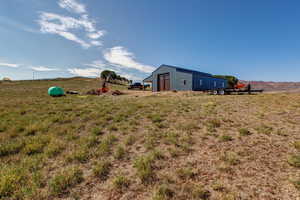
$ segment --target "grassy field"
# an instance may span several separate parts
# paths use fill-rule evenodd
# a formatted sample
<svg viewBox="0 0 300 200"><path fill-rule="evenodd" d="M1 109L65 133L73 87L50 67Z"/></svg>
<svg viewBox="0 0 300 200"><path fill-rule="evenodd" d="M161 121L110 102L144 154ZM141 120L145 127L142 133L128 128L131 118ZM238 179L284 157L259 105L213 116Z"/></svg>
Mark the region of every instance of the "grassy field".
<svg viewBox="0 0 300 200"><path fill-rule="evenodd" d="M77 90L84 92L100 85L94 79L78 79L47 81L23 81L0 84L0 199L115 199L136 199L163 200L170 199L181 200L192 199L235 200L300 199L300 94L273 94L251 95L211 96L194 92L177 92L155 93L139 91L133 92L126 91L123 86L113 86L114 89L122 89L127 94L119 96L104 95L100 96L90 96L70 95L59 98L52 98L47 95L47 88L54 85L62 86L66 90Z"/></svg>

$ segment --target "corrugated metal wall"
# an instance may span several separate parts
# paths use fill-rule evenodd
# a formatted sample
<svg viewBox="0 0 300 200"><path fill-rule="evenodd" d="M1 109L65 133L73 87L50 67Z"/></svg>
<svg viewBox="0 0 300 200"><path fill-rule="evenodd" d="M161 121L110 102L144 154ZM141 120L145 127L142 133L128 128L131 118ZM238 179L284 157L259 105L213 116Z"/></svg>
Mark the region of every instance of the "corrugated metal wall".
<svg viewBox="0 0 300 200"><path fill-rule="evenodd" d="M152 89L154 92L158 91L158 75L161 74L169 73L170 75L170 90L191 90L200 91L209 90L222 89L227 88L227 80L223 79L215 78L205 73L197 72L189 70L174 68L176 67L172 67L165 65L163 65L160 67L152 73Z"/></svg>
<svg viewBox="0 0 300 200"><path fill-rule="evenodd" d="M221 89L225 89L227 86L227 80L223 79L216 78L212 77L204 77L200 74L194 73L193 76L193 90L197 91L210 90Z"/></svg>

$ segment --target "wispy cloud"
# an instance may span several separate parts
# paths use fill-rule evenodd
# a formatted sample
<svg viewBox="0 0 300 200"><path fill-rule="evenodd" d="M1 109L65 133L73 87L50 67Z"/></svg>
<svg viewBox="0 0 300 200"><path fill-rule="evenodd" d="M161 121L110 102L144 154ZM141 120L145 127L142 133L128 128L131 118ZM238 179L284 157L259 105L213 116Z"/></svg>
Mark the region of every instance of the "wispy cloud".
<svg viewBox="0 0 300 200"><path fill-rule="evenodd" d="M85 5L82 4L77 2L76 0L60 0L58 3L60 7L68 10L68 11L80 14L86 13Z"/></svg>
<svg viewBox="0 0 300 200"><path fill-rule="evenodd" d="M104 59L110 63L110 64L117 65L121 67L123 67L131 69L135 69L145 73L151 73L155 68L152 66L147 65L140 63L135 60L135 58L134 54L130 52L125 48L121 46L117 46L106 50L104 53Z"/></svg>
<svg viewBox="0 0 300 200"><path fill-rule="evenodd" d="M91 62L93 63L83 64L86 66L90 66L91 67L103 69L104 68L108 65L101 60L97 60L95 61Z"/></svg>
<svg viewBox="0 0 300 200"><path fill-rule="evenodd" d="M0 63L0 66L5 67L17 68L21 65L18 64L8 63L2 63L4 62Z"/></svg>
<svg viewBox="0 0 300 200"><path fill-rule="evenodd" d="M40 31L43 33L55 34L65 38L66 39L75 42L79 44L84 48L88 48L92 46L101 46L102 42L97 40L105 34L105 31L97 29L95 20L89 18L84 4L81 4L74 0L59 0L58 3L60 7L72 12L79 14L81 15L77 18L61 15L54 13L44 12L40 12L39 18L37 21L40 26ZM82 32L85 37L79 36L78 31L82 31Z"/></svg>
<svg viewBox="0 0 300 200"><path fill-rule="evenodd" d="M35 70L33 71L45 72L54 71L58 71L58 69L56 68L51 68L43 66L39 66L35 67L31 67L31 69Z"/></svg>
<svg viewBox="0 0 300 200"><path fill-rule="evenodd" d="M97 31L99 32L92 33L88 33L87 36L92 39L97 39L103 36L105 36L103 35L107 32L103 31Z"/></svg>
<svg viewBox="0 0 300 200"><path fill-rule="evenodd" d="M68 71L70 73L77 76L92 77L99 77L101 72L103 71L102 69L94 68L84 68L86 69L78 68L69 68Z"/></svg>

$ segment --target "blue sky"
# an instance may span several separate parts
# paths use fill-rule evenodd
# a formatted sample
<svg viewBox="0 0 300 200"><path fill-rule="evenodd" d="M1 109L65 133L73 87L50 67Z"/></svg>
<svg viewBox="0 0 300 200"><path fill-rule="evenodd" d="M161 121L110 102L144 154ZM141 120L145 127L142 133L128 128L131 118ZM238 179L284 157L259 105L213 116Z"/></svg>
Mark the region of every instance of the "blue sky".
<svg viewBox="0 0 300 200"><path fill-rule="evenodd" d="M44 78L82 76L95 76L105 69L111 69L122 75L134 80L142 79L161 64L167 64L184 67L214 74L225 74L234 75L244 80L287 81L300 81L300 22L299 1L259 0L246 1L238 0L189 0L185 1L163 0L27 0L11 0L1 2L0 7L0 79L7 77L14 79L31 79L34 72L36 78Z"/></svg>

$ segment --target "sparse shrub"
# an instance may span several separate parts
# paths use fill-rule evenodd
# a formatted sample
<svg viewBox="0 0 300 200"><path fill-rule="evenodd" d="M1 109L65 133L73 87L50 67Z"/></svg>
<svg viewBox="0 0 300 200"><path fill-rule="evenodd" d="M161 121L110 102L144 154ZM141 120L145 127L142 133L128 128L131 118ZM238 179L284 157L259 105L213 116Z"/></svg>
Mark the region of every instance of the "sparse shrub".
<svg viewBox="0 0 300 200"><path fill-rule="evenodd" d="M83 148L76 150L72 152L68 155L66 159L67 159L68 162L79 161L77 162L83 163L87 162L89 158L89 153L87 149Z"/></svg>
<svg viewBox="0 0 300 200"><path fill-rule="evenodd" d="M124 158L126 152L124 148L125 147L119 146L118 146L114 155L114 158L119 159L119 160Z"/></svg>
<svg viewBox="0 0 300 200"><path fill-rule="evenodd" d="M153 166L154 168L154 159L153 157L148 155L149 156L142 156L136 159L134 163L134 166L137 170L137 175L143 183L149 183L154 177Z"/></svg>
<svg viewBox="0 0 300 200"><path fill-rule="evenodd" d="M220 141L225 142L234 140L233 139L231 136L227 135L223 135L219 137Z"/></svg>
<svg viewBox="0 0 300 200"><path fill-rule="evenodd" d="M296 188L296 189L300 190L300 180L295 180L297 181L293 181L293 183Z"/></svg>
<svg viewBox="0 0 300 200"><path fill-rule="evenodd" d="M245 128L241 128L240 130L239 128L239 133L241 136L245 136L253 134L249 131L249 130Z"/></svg>
<svg viewBox="0 0 300 200"><path fill-rule="evenodd" d="M262 133L268 135L270 135L272 133L273 129L273 128L268 126L264 124L256 128L256 130L258 133Z"/></svg>
<svg viewBox="0 0 300 200"><path fill-rule="evenodd" d="M132 135L130 135L126 137L125 141L125 145L128 145L129 146L134 144L136 140L136 137Z"/></svg>
<svg viewBox="0 0 300 200"><path fill-rule="evenodd" d="M226 189L226 188L221 182L217 181L218 182L213 183L212 188L213 190L218 191L225 191Z"/></svg>
<svg viewBox="0 0 300 200"><path fill-rule="evenodd" d="M210 198L211 192L206 189L205 189L203 185L195 185L197 184L193 185L191 193L193 198L198 199L206 200Z"/></svg>
<svg viewBox="0 0 300 200"><path fill-rule="evenodd" d="M294 143L294 147L298 150L300 150L300 141L295 141Z"/></svg>
<svg viewBox="0 0 300 200"><path fill-rule="evenodd" d="M49 157L54 157L61 153L65 148L63 144L61 142L57 141L52 141L48 146L45 152Z"/></svg>
<svg viewBox="0 0 300 200"><path fill-rule="evenodd" d="M165 143L170 144L178 145L178 141L179 135L177 133L173 132L167 132L165 135Z"/></svg>
<svg viewBox="0 0 300 200"><path fill-rule="evenodd" d="M232 165L236 165L240 162L238 154L234 152L228 151L227 153L226 151L223 157L223 160L229 164Z"/></svg>
<svg viewBox="0 0 300 200"><path fill-rule="evenodd" d="M165 184L164 184L160 186L159 186L155 194L154 195L153 200L165 200L172 199L172 196L173 198L175 192L169 187Z"/></svg>
<svg viewBox="0 0 300 200"><path fill-rule="evenodd" d="M176 173L179 178L184 180L193 178L196 174L191 168L180 168L182 169L178 169L176 172Z"/></svg>
<svg viewBox="0 0 300 200"><path fill-rule="evenodd" d="M114 125L111 125L107 128L111 131L118 131L118 127Z"/></svg>
<svg viewBox="0 0 300 200"><path fill-rule="evenodd" d="M93 169L93 173L94 175L102 180L106 180L107 177L110 171L111 165L111 163L107 161L102 161L98 163L97 163Z"/></svg>
<svg viewBox="0 0 300 200"><path fill-rule="evenodd" d="M96 127L92 129L92 134L96 136L102 135L103 133L103 131L98 127Z"/></svg>
<svg viewBox="0 0 300 200"><path fill-rule="evenodd" d="M21 189L24 184L26 180L26 176L24 174L22 169L18 168L3 168L1 169L0 178L0 196L1 200L2 198L4 199L7 197L12 197L19 193L20 193Z"/></svg>
<svg viewBox="0 0 300 200"><path fill-rule="evenodd" d="M213 129L218 128L221 126L221 122L219 120L215 119L211 119L206 122L206 123L208 127Z"/></svg>
<svg viewBox="0 0 300 200"><path fill-rule="evenodd" d="M113 181L113 187L118 190L123 190L121 189L128 188L130 184L129 178L128 180L125 176L119 175L115 177Z"/></svg>
<svg viewBox="0 0 300 200"><path fill-rule="evenodd" d="M6 143L0 144L0 157L10 155L19 153L20 150L24 147L24 143L19 140L14 140L16 141L11 141Z"/></svg>
<svg viewBox="0 0 300 200"><path fill-rule="evenodd" d="M103 139L98 148L98 154L101 156L109 155L111 152L111 147L117 139L115 136L110 134L111 135L108 135Z"/></svg>
<svg viewBox="0 0 300 200"><path fill-rule="evenodd" d="M289 164L295 167L300 167L300 155L293 155L289 156L287 161L288 161Z"/></svg>
<svg viewBox="0 0 300 200"><path fill-rule="evenodd" d="M83 181L83 174L81 170L77 168L69 168L59 173L52 178L49 183L50 190L53 195L57 195L65 193L69 188L74 186L79 183Z"/></svg>
<svg viewBox="0 0 300 200"><path fill-rule="evenodd" d="M178 157L180 155L180 151L176 148L168 148L169 154L170 152L171 157Z"/></svg>
<svg viewBox="0 0 300 200"><path fill-rule="evenodd" d="M31 124L26 127L25 130L25 135L27 136L31 135L35 135L39 130L39 128L40 128L38 123L34 123L36 124Z"/></svg>
<svg viewBox="0 0 300 200"><path fill-rule="evenodd" d="M26 144L24 148L23 149L24 153L27 153L25 154L30 155L38 153L42 153L45 146L45 143L42 141L38 139L33 139L31 140L27 143Z"/></svg>
<svg viewBox="0 0 300 200"><path fill-rule="evenodd" d="M96 136L88 136L90 137L86 137L83 141L83 146L87 146L85 147L90 148L94 147L99 144L99 142Z"/></svg>
<svg viewBox="0 0 300 200"><path fill-rule="evenodd" d="M155 123L159 123L163 122L163 120L160 114L151 114L153 115L149 115L148 118L151 119L152 122Z"/></svg>

